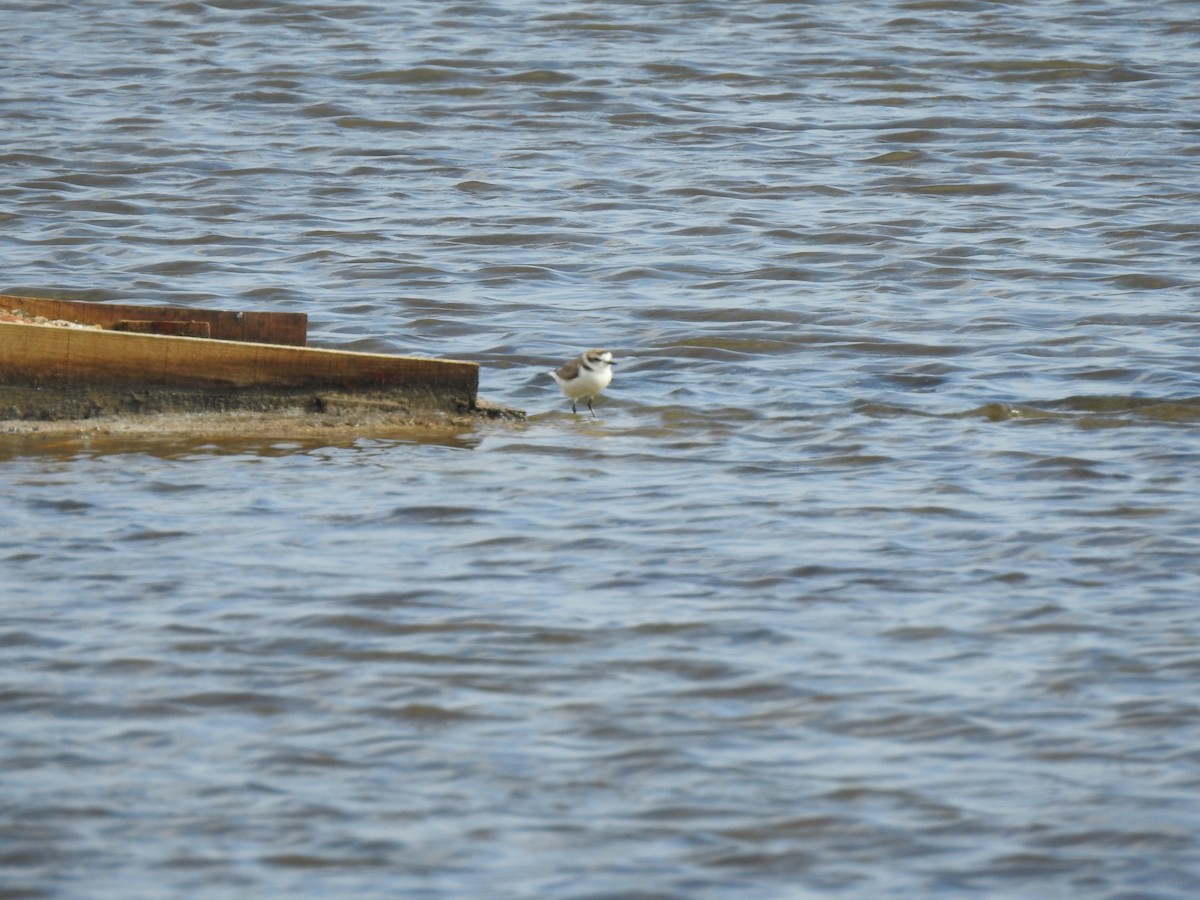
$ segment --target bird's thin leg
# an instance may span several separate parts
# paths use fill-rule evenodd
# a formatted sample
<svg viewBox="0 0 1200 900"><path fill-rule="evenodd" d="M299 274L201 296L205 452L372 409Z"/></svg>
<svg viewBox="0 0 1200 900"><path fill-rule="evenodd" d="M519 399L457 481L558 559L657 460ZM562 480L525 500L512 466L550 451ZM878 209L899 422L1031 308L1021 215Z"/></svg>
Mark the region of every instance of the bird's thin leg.
<svg viewBox="0 0 1200 900"><path fill-rule="evenodd" d="M577 414L576 405L576 404L575 400L572 400L572 410L573 414Z"/></svg>
<svg viewBox="0 0 1200 900"><path fill-rule="evenodd" d="M589 397L588 402L588 408L594 418L598 418L597 417L592 406L593 398Z"/></svg>

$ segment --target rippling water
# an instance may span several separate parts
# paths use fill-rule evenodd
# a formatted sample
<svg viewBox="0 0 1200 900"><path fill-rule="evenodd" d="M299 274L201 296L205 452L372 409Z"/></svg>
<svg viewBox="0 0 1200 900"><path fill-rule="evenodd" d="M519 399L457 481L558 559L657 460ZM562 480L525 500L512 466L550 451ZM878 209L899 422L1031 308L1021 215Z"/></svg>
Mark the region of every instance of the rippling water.
<svg viewBox="0 0 1200 900"><path fill-rule="evenodd" d="M0 891L4 896L1193 897L1200 880L1200 622L1200 389L1200 30L1191 2L613 2L413 3L246 0L88 4L5 2L0 69L0 290L7 293L307 312L320 345L479 359L485 397L530 410L527 425L483 427L438 441L264 442L95 435L68 442L0 435ZM595 419L572 416L544 371L587 346L610 346L620 365Z"/></svg>

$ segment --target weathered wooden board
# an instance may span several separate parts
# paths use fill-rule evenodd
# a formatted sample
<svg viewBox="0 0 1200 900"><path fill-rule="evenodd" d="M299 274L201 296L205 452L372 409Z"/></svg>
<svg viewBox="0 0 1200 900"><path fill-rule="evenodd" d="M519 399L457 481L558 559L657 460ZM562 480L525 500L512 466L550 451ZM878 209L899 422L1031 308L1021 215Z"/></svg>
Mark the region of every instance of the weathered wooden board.
<svg viewBox="0 0 1200 900"><path fill-rule="evenodd" d="M5 295L0 295L0 309L20 310L30 315L100 326L107 329L124 320L207 322L212 339L298 346L307 344L307 316L301 313L255 312L211 310L195 308L163 307L33 298Z"/></svg>
<svg viewBox="0 0 1200 900"><path fill-rule="evenodd" d="M99 327L77 327L0 320L0 419L11 422L85 421L131 415L241 413L340 422L346 428L389 427L400 421L442 420L447 416L495 415L477 398L479 366L470 362L310 348L306 344L307 317L302 314L238 312L49 300L0 295L0 309L18 310L23 315ZM519 410L499 410L505 418L520 417Z"/></svg>
<svg viewBox="0 0 1200 900"><path fill-rule="evenodd" d="M111 330L135 333L207 338L212 338L211 328L208 322L189 320L123 320L114 324Z"/></svg>
<svg viewBox="0 0 1200 900"><path fill-rule="evenodd" d="M136 384L186 386L298 388L316 387L361 388L396 387L421 392L452 395L473 405L478 387L479 368L477 363L257 343L235 342L40 325L0 323L0 381L40 384Z"/></svg>

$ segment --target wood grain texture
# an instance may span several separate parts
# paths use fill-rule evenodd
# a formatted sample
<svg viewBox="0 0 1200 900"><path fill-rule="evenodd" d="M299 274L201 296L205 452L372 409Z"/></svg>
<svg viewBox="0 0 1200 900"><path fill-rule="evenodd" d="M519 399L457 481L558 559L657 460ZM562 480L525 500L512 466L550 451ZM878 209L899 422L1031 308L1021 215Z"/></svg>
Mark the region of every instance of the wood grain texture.
<svg viewBox="0 0 1200 900"><path fill-rule="evenodd" d="M258 343L234 342L40 325L0 323L0 381L42 384L144 384L148 385L254 387L321 387L358 388L401 387L409 390L452 395L473 404L478 386L478 365L474 363Z"/></svg>
<svg viewBox="0 0 1200 900"><path fill-rule="evenodd" d="M163 307L32 298L0 294L0 309L20 310L30 315L100 326L107 329L124 320L157 321L161 320L206 322L209 326L211 338L221 340L305 346L307 342L307 315L302 313L253 312L213 310L195 308Z"/></svg>
<svg viewBox="0 0 1200 900"><path fill-rule="evenodd" d="M164 320L121 320L114 324L110 330L134 333L179 336L203 338L212 338L211 328L208 322L190 320L186 321Z"/></svg>

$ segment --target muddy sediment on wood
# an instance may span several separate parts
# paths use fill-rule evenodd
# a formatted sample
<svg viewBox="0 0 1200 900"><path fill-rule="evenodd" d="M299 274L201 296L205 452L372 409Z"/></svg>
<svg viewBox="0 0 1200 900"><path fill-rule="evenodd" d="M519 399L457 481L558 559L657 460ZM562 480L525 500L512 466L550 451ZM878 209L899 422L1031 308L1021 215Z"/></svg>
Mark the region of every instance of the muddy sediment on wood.
<svg viewBox="0 0 1200 900"><path fill-rule="evenodd" d="M387 389L348 392L335 390L189 389L165 387L108 387L57 385L50 387L0 385L0 434L42 434L65 435L95 433L144 434L180 433L288 438L318 435L381 436L398 431L462 429L487 421L524 421L525 413L477 399L443 396L433 392Z"/></svg>

